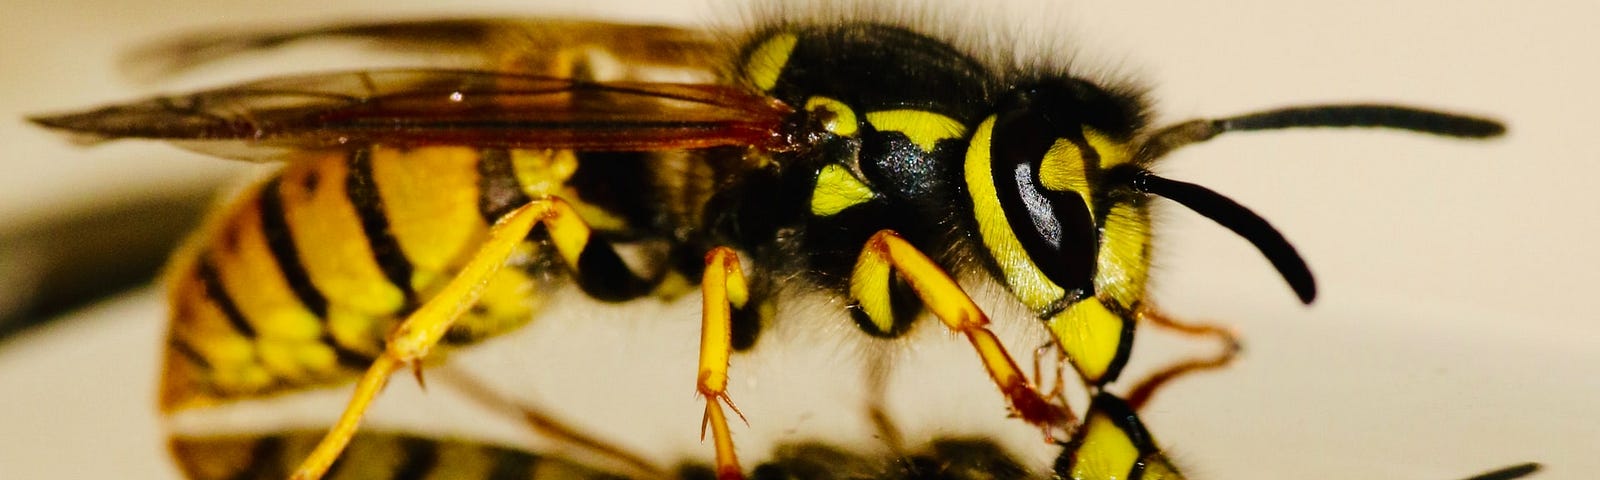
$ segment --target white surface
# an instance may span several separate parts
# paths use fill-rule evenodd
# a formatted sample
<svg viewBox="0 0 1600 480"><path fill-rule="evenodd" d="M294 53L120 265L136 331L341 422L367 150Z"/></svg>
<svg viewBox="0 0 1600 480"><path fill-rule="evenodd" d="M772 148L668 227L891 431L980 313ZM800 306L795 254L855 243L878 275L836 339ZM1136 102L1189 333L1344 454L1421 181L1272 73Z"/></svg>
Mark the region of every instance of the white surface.
<svg viewBox="0 0 1600 480"><path fill-rule="evenodd" d="M1168 176L1207 185L1255 209L1287 234L1316 271L1323 293L1314 309L1301 309L1267 265L1245 242L1176 208L1166 211L1155 298L1173 314L1236 325L1247 343L1246 356L1227 372L1190 378L1165 391L1143 416L1157 437L1198 478L1452 478L1518 461L1537 460L1548 466L1540 478L1583 478L1600 469L1600 321L1583 298L1600 284L1594 180L1600 177L1600 145L1593 140L1600 100L1593 1L1545 2L1523 6L1496 2L1262 2L1229 4L1087 1L1033 19L1045 32L1071 31L1087 64L1139 73L1153 85L1160 119L1170 120L1317 101L1394 101L1495 115L1511 124L1511 136L1494 142L1453 142L1397 133L1328 132L1243 134L1175 155L1163 167ZM229 24L497 12L590 12L609 17L697 22L713 16L707 3L633 5L602 0L575 7L528 1L483 2L448 8L419 2L149 2L145 3L12 1L0 22L0 136L0 224L15 225L68 206L212 177L234 166L157 146L130 144L80 151L20 122L20 114L78 107L152 92L124 86L112 72L116 54L137 42L190 28ZM167 478L152 406L161 307L147 294L84 312L86 318L35 333L0 349L0 478ZM691 404L689 375L667 370L658 376L667 402ZM245 64L214 75L237 79L291 68ZM1134 358L1150 363L1157 342L1146 342ZM529 374L556 383L574 371ZM709 446L649 446L705 454ZM664 348L693 350L691 339ZM526 352L506 362L537 362ZM553 318L540 327L569 329ZM692 426L697 413L672 421Z"/></svg>

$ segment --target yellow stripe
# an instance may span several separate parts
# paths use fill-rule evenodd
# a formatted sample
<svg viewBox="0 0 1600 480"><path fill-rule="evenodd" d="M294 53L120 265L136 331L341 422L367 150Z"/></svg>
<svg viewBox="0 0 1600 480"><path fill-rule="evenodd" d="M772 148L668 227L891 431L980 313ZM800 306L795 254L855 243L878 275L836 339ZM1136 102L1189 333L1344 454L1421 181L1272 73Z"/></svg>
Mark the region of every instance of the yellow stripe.
<svg viewBox="0 0 1600 480"><path fill-rule="evenodd" d="M824 167L819 173L810 204L812 214L821 217L832 216L852 206L871 200L875 196L870 188L858 180L843 165L831 164Z"/></svg>
<svg viewBox="0 0 1600 480"><path fill-rule="evenodd" d="M303 305L290 288L267 243L263 230L257 191L251 191L235 203L237 210L231 212L229 220L211 241L210 255L221 283L239 310L255 329L261 363L276 376L289 380L306 380L337 368L335 353L319 341L323 332L318 318Z"/></svg>
<svg viewBox="0 0 1600 480"><path fill-rule="evenodd" d="M851 297L857 300L862 311L880 332L891 332L894 320L890 288L891 265L889 259L881 255L875 255L865 249L858 259L850 278L849 286Z"/></svg>
<svg viewBox="0 0 1600 480"><path fill-rule="evenodd" d="M959 121L937 113L920 110L902 109L870 112L865 114L867 121L880 131L890 131L899 132L907 136L913 143L926 152L932 152L939 140L961 138L966 134L966 127Z"/></svg>
<svg viewBox="0 0 1600 480"><path fill-rule="evenodd" d="M809 112L817 112L822 111L829 114L823 125L824 129L836 135L846 137L854 136L859 130L858 120L854 111L847 105L837 100L821 96L813 96L807 100L804 108Z"/></svg>
<svg viewBox="0 0 1600 480"><path fill-rule="evenodd" d="M798 41L798 37L791 33L783 33L772 36L752 51L744 66L744 75L752 84L762 91L770 91L775 87L781 73Z"/></svg>
<svg viewBox="0 0 1600 480"><path fill-rule="evenodd" d="M1122 338L1123 319L1109 310L1099 299L1091 297L1073 304L1065 311L1048 320L1048 326L1083 378L1091 384L1097 384L1103 378L1117 356Z"/></svg>
<svg viewBox="0 0 1600 480"><path fill-rule="evenodd" d="M330 310L345 310L354 315L377 317L391 315L401 308L404 299L401 291L391 284L376 263L355 208L350 204L346 191L348 170L344 152L321 152L308 154L308 158L295 159L284 172L280 184L280 195L291 236L298 248L302 263L313 283L330 302Z"/></svg>
<svg viewBox="0 0 1600 480"><path fill-rule="evenodd" d="M1087 420L1083 428L1082 441L1076 452L1076 461L1070 474L1071 479L1127 479L1139 458L1139 451L1137 447L1117 425L1103 414L1097 412Z"/></svg>
<svg viewBox="0 0 1600 480"><path fill-rule="evenodd" d="M1148 271L1150 234L1148 213L1142 208L1130 203L1117 203L1110 208L1102 232L1102 244L1098 255L1095 281L1096 291L1124 307L1132 307L1143 298Z"/></svg>
<svg viewBox="0 0 1600 480"><path fill-rule="evenodd" d="M991 170L990 146L994 119L992 115L980 125L971 140L965 161L965 180L974 205L974 212L984 244L1001 269L1010 288L1025 305L1034 310L1045 310L1053 302L1065 295L1064 290L1046 278L1042 271L1029 258L1009 225L999 201Z"/></svg>
<svg viewBox="0 0 1600 480"><path fill-rule="evenodd" d="M413 269L412 286L417 292L427 292L438 287L442 276L464 264L487 231L478 208L478 151L460 147L436 147L405 150L376 147L371 151L371 170L390 230Z"/></svg>

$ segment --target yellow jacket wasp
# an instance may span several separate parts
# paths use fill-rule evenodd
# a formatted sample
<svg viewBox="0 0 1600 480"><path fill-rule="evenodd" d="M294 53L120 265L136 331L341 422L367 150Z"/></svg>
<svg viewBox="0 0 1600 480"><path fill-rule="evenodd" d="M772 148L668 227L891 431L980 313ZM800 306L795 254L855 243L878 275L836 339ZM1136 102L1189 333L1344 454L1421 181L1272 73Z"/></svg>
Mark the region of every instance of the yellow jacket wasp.
<svg viewBox="0 0 1600 480"><path fill-rule="evenodd" d="M905 334L925 311L967 339L1017 416L1065 439L1079 421L1067 405L1039 392L987 327L989 320L954 279L973 274L997 278L1044 325L1086 384L1095 389L1115 380L1128 358L1136 322L1155 313L1145 298L1152 198L1171 199L1241 235L1261 251L1306 303L1317 294L1309 269L1282 235L1248 209L1204 187L1158 176L1149 167L1172 150L1228 132L1305 127L1377 127L1469 138L1498 136L1504 128L1491 120L1391 105L1312 106L1151 127L1144 102L1134 89L1096 84L1059 70L985 64L941 39L884 23L773 24L754 29L731 48L710 33L662 27L582 22L447 21L351 26L237 38L195 55L223 54L307 38L342 36L480 47L490 64L477 70L413 69L303 74L33 120L89 140L150 137L233 158L283 161L284 169L227 205L170 268L171 326L161 398L166 412L361 378L346 413L295 476L318 478L353 436L364 409L396 369L422 361L439 344L469 344L532 319L541 293L568 280L596 299L622 301L653 294L669 295L698 279L704 300L701 363L696 383L716 445L718 475L741 476L726 418L728 367L732 352L754 347L777 305L798 291L827 291L865 334L892 338ZM651 74L671 69L692 82L662 82Z"/></svg>

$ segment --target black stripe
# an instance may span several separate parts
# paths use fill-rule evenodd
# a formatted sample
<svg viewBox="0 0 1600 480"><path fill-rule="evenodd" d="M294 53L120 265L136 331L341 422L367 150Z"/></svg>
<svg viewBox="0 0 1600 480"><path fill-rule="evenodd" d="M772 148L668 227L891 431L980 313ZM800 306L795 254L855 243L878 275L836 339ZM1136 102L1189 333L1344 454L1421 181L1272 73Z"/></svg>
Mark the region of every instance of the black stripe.
<svg viewBox="0 0 1600 480"><path fill-rule="evenodd" d="M172 350L195 364L198 369L209 371L213 369L209 361L189 344L185 339L175 336L168 340L168 348Z"/></svg>
<svg viewBox="0 0 1600 480"><path fill-rule="evenodd" d="M289 286L301 303L317 317L326 321L328 314L328 302L322 293L316 289L302 263L287 223L280 193L281 177L275 177L264 185L260 193L259 206L263 231L269 249Z"/></svg>
<svg viewBox="0 0 1600 480"><path fill-rule="evenodd" d="M652 291L657 281L637 276L620 257L610 243L592 236L580 253L575 274L582 290L589 296L598 300L610 302L618 302L635 299Z"/></svg>
<svg viewBox="0 0 1600 480"><path fill-rule="evenodd" d="M216 268L209 258L202 258L198 263L197 274L203 285L205 294L223 313L228 322L241 336L252 340L256 338L257 333L252 325L248 321L223 286Z"/></svg>
<svg viewBox="0 0 1600 480"><path fill-rule="evenodd" d="M440 443L417 437L406 436L400 439L402 451L402 461L395 472L392 480L422 480L437 466L439 453L437 448Z"/></svg>
<svg viewBox="0 0 1600 480"><path fill-rule="evenodd" d="M230 477L231 480L245 480L285 478L288 474L287 462L292 461L284 456L285 442L282 436L274 435L260 437L250 451L248 464L243 466L234 476Z"/></svg>
<svg viewBox="0 0 1600 480"><path fill-rule="evenodd" d="M478 174L479 199L478 203L480 214L488 224L492 224L516 208L529 203L533 200L526 195L517 179L509 151L504 149L486 149L481 151L477 166Z"/></svg>
<svg viewBox="0 0 1600 480"><path fill-rule="evenodd" d="M539 461L538 457L522 452L513 450L496 448L488 451L494 458L487 480L525 480L531 478L534 467Z"/></svg>
<svg viewBox="0 0 1600 480"><path fill-rule="evenodd" d="M336 355L336 360L338 364L347 368L360 371L369 368L376 359L374 356L350 348L342 344L330 334L325 331L324 335L319 340L320 342L330 347Z"/></svg>
<svg viewBox="0 0 1600 480"><path fill-rule="evenodd" d="M375 261L389 281L403 292L407 306L417 305L417 298L411 282L413 267L393 235L372 171L370 148L361 148L351 151L348 160L349 170L346 180L347 197L356 210Z"/></svg>

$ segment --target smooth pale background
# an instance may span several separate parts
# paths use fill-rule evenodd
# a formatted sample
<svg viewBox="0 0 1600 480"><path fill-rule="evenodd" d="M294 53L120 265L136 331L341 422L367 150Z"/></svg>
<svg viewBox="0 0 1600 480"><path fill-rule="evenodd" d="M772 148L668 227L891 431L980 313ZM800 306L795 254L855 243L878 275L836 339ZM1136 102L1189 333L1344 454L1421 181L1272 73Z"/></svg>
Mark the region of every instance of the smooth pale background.
<svg viewBox="0 0 1600 480"><path fill-rule="evenodd" d="M1158 117L1166 121L1317 101L1393 101L1495 115L1511 124L1511 136L1494 142L1454 142L1397 133L1307 132L1237 135L1171 157L1161 168L1166 175L1210 186L1254 208L1290 236L1316 271L1323 292L1314 309L1301 308L1261 258L1242 241L1178 208L1164 214L1155 300L1182 317L1220 319L1238 328L1249 348L1236 366L1225 372L1185 380L1164 393L1143 416L1155 434L1197 478L1458 478L1490 467L1534 459L1548 465L1542 478L1583 478L1600 468L1600 321L1583 298L1600 283L1596 205L1589 187L1600 174L1600 148L1591 140L1600 103L1593 2L1545 2L1518 7L1502 2L1232 2L1225 6L1146 1L1080 1L1031 13L1039 4L1017 1L1003 6L1043 35L1069 32L1088 66L1135 73L1154 87ZM114 2L10 1L0 24L0 152L0 225L18 225L66 209L182 184L214 181L241 167L157 146L130 143L80 151L20 121L22 114L86 106L160 90L130 86L113 72L117 54L140 41L201 27L393 17L570 13L624 19L702 23L731 3L675 3L484 1L449 7L421 2ZM145 292L84 312L81 319L34 332L0 351L0 478L169 478L151 405L162 316L154 295ZM235 64L201 78L212 81L342 65L336 57L291 64ZM672 402L690 402L687 364L669 372ZM692 351L692 336L670 341ZM697 414L680 419L690 430Z"/></svg>

